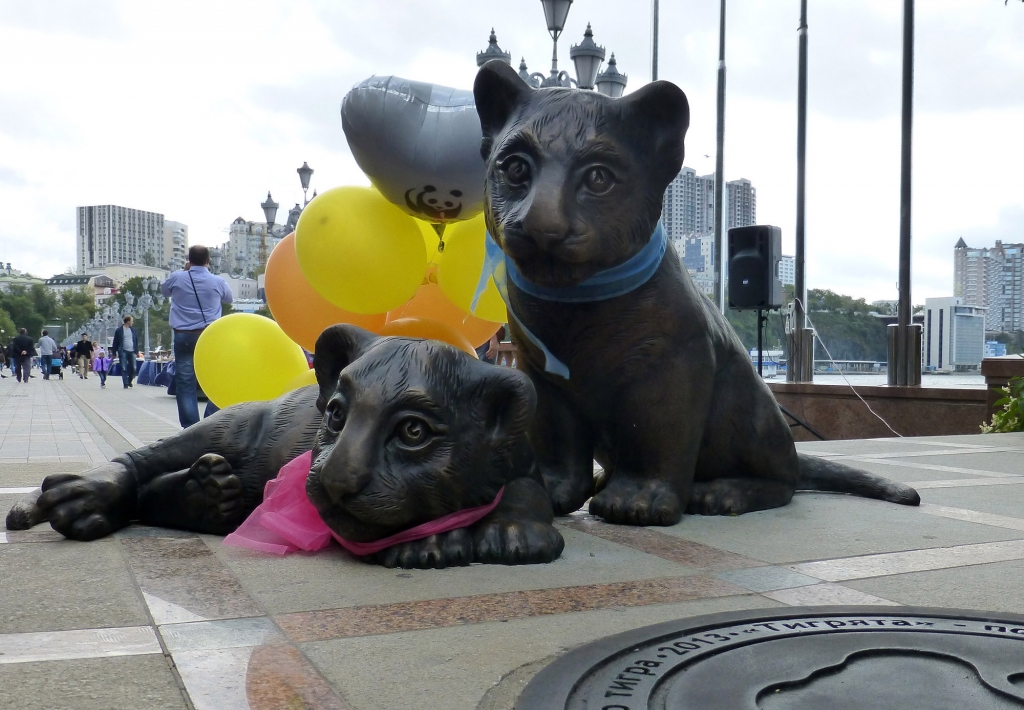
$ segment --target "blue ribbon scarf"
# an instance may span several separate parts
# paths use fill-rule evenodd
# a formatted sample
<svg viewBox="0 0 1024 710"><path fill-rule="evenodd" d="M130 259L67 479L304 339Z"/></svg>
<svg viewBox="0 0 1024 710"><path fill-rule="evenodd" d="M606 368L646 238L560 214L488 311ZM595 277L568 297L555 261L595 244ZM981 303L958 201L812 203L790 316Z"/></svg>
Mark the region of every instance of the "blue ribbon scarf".
<svg viewBox="0 0 1024 710"><path fill-rule="evenodd" d="M613 298L631 292L648 281L660 265L667 248L667 238L660 220L646 246L639 252L622 264L600 271L579 284L566 287L552 287L536 284L525 278L501 249L490 234L486 234L485 244L486 248L483 266L471 307L471 311L475 310L479 300L492 279L505 304L509 315L518 325L527 339L542 352L545 358L545 371L569 380L569 369L522 322L514 312L508 295L507 280L511 279L518 289L541 300L568 303L596 302Z"/></svg>

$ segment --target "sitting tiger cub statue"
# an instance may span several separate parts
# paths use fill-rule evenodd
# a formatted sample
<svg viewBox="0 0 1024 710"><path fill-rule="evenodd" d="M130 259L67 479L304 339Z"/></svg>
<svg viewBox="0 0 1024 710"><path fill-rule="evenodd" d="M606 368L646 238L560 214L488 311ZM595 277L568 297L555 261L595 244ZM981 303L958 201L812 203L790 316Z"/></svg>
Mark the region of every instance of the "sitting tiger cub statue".
<svg viewBox="0 0 1024 710"><path fill-rule="evenodd" d="M505 289L518 367L529 375L538 393L538 408L528 435L557 515L570 514L590 500L589 511L613 524L672 525L685 513L731 515L786 505L799 489L850 493L915 506L920 498L912 488L844 465L797 453L789 428L770 391L752 367L749 356L727 320L696 287L666 238L659 221L665 189L681 169L690 110L684 93L670 82L654 82L615 100L594 91L529 87L509 65L493 60L479 70L473 89L482 129L482 153L486 162L485 219L494 249L488 259L505 267L493 272ZM607 484L599 491L592 471L595 458L604 468Z"/></svg>
<svg viewBox="0 0 1024 710"><path fill-rule="evenodd" d="M341 538L360 543L376 541L457 512L490 504L502 493L496 508L472 525L389 547L364 558L389 567L431 568L482 563L519 564L550 562L560 555L565 542L552 524L553 512L524 435L537 403L531 381L516 370L488 365L444 343L398 337L379 337L354 326L338 325L325 330L316 343L314 362L318 384L292 391L272 401L245 403L229 407L173 436L113 458L110 463L78 475L48 475L39 490L14 506L7 517L7 529L25 529L46 520L65 537L84 541L103 537L133 522L219 535L232 533L262 501L265 486L287 462L312 450L312 463L305 491L326 525Z"/></svg>

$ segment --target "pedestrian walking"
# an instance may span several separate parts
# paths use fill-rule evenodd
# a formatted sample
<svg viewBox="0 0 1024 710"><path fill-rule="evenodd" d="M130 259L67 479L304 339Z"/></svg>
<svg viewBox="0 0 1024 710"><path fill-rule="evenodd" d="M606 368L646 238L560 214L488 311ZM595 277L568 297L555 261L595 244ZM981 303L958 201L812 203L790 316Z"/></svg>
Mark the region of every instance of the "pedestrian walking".
<svg viewBox="0 0 1024 710"><path fill-rule="evenodd" d="M118 358L120 364L124 389L133 387L136 361L139 351L137 334L133 326L133 317L125 316L123 320L123 326L117 329L114 334L111 350L111 359Z"/></svg>
<svg viewBox="0 0 1024 710"><path fill-rule="evenodd" d="M107 356L107 354L103 349L101 345L93 357L93 369L98 375L100 379L101 388L105 388L107 376L111 368L113 360Z"/></svg>
<svg viewBox="0 0 1024 710"><path fill-rule="evenodd" d="M39 360L44 380L49 380L52 368L53 359L58 346L54 340L50 337L47 330L43 330L41 338L39 342Z"/></svg>
<svg viewBox="0 0 1024 710"><path fill-rule="evenodd" d="M80 378L87 379L89 370L93 356L94 344L88 340L88 333L81 333L81 339L75 345L72 351L75 357L77 363Z"/></svg>
<svg viewBox="0 0 1024 710"><path fill-rule="evenodd" d="M31 361L36 352L32 338L28 336L26 328L19 328L19 335L14 338L12 342L12 354L15 360L15 373L18 381L27 383L30 377Z"/></svg>
<svg viewBox="0 0 1024 710"><path fill-rule="evenodd" d="M209 271L209 248L199 245L189 247L188 259L183 270L174 272L160 285L163 295L171 298L169 324L173 331L173 347L175 362L175 385L179 422L183 428L199 422L197 394L198 387L194 367L194 353L196 344L203 330L222 315L222 304L231 304L233 295L226 281ZM219 409L209 400L203 416L209 416Z"/></svg>

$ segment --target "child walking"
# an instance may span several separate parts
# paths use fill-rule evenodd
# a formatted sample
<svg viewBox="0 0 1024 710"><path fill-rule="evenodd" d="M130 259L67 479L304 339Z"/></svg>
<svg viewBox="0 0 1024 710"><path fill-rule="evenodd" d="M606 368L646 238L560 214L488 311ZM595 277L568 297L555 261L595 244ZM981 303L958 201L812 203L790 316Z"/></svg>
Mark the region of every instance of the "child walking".
<svg viewBox="0 0 1024 710"><path fill-rule="evenodd" d="M112 364L112 360L108 358L106 352L100 347L97 354L93 360L93 370L98 373L100 379L101 387L105 387L106 379Z"/></svg>

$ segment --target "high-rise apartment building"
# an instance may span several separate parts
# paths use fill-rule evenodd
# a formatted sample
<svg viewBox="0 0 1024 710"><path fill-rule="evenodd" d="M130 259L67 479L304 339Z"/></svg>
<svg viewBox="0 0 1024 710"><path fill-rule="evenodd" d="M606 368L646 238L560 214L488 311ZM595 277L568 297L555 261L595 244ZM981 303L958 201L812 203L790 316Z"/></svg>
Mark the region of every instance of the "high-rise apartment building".
<svg viewBox="0 0 1024 710"><path fill-rule="evenodd" d="M669 239L687 270L700 289L708 295L714 292L714 241L715 213L714 204L715 174L698 176L692 168L683 167L666 189L663 199L662 221ZM725 232L734 227L755 225L756 221L756 190L748 179L726 182L724 194L726 218L723 227Z"/></svg>
<svg viewBox="0 0 1024 710"><path fill-rule="evenodd" d="M158 264L172 271L182 269L186 260L189 245L187 225L174 221L164 220L164 232L162 261Z"/></svg>
<svg viewBox="0 0 1024 710"><path fill-rule="evenodd" d="M686 235L710 233L714 231L714 175L700 176L691 168L684 167L666 189L663 200L662 220L669 239L679 239Z"/></svg>
<svg viewBox="0 0 1024 710"><path fill-rule="evenodd" d="M748 179L741 179L725 183L725 223L723 227L723 231L736 227L752 226L756 224L756 190Z"/></svg>
<svg viewBox="0 0 1024 710"><path fill-rule="evenodd" d="M715 174L697 176L693 169L684 167L666 189L663 199L662 220L669 238L680 238L685 235L713 233L715 224L714 209L714 192ZM726 183L724 194L726 219L723 225L724 231L736 227L756 225L756 189L747 178Z"/></svg>
<svg viewBox="0 0 1024 710"><path fill-rule="evenodd" d="M986 308L986 330L1008 332L1024 329L1024 293L1021 288L1024 277L1024 243L1007 244L996 239L994 248L970 248L961 237L954 248L954 296L962 297L965 305Z"/></svg>
<svg viewBox="0 0 1024 710"><path fill-rule="evenodd" d="M783 255L779 263L778 272L779 279L783 285L795 285L795 257Z"/></svg>
<svg viewBox="0 0 1024 710"><path fill-rule="evenodd" d="M164 241L164 216L161 214L112 205L76 207L77 273L84 274L90 270L97 271L110 264L135 264L151 266L160 266L165 252Z"/></svg>

